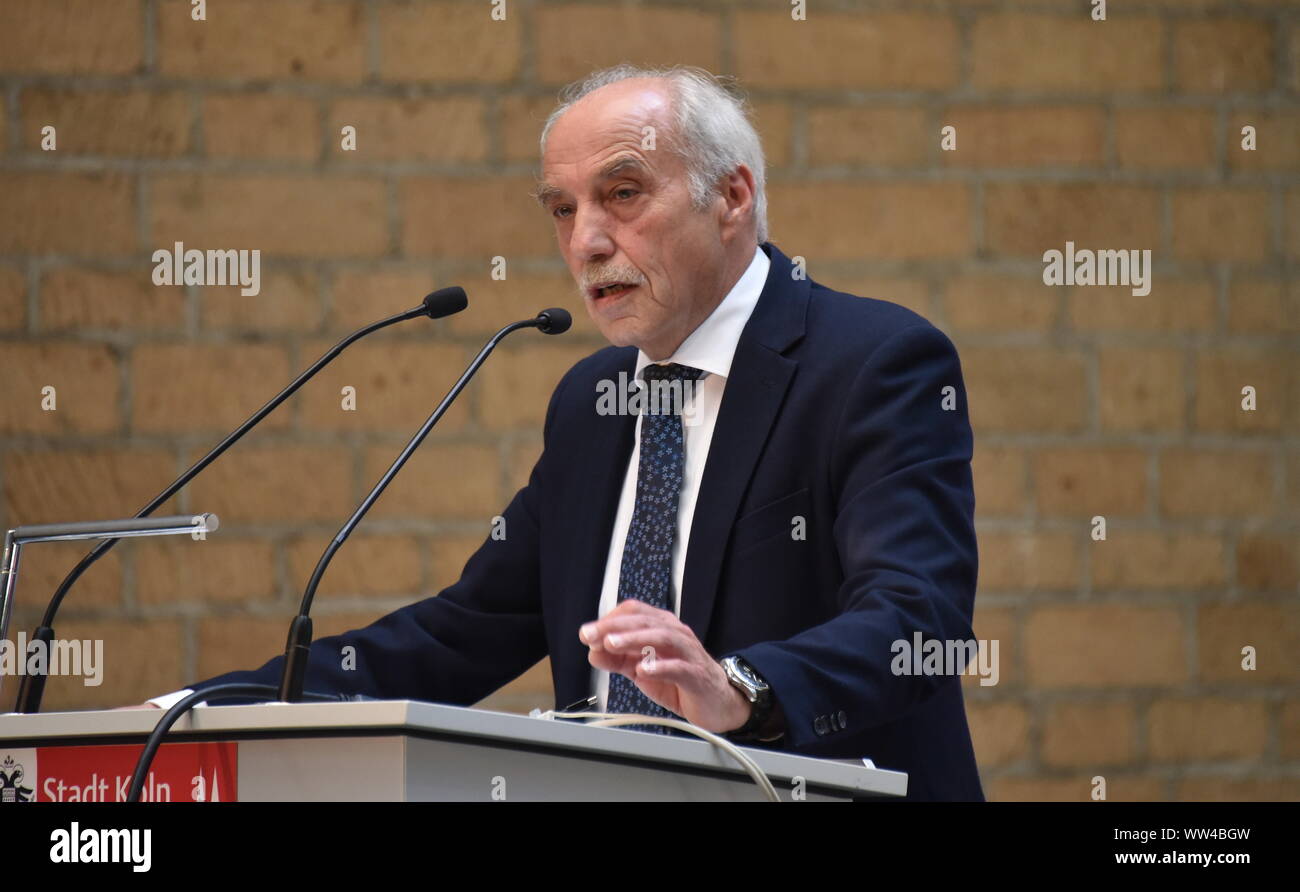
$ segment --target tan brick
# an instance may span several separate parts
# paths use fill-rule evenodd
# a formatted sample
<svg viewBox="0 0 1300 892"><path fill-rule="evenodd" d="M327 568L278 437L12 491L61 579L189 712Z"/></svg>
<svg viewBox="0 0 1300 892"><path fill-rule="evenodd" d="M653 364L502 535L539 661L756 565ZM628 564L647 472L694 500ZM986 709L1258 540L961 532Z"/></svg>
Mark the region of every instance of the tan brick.
<svg viewBox="0 0 1300 892"><path fill-rule="evenodd" d="M1038 509L1044 514L1083 517L1100 515L1110 518L1144 513L1147 501L1147 456L1144 450L1126 447L1091 447L1083 445L1045 448L1032 457L1031 462Z"/></svg>
<svg viewBox="0 0 1300 892"><path fill-rule="evenodd" d="M982 589L1012 590L1072 589L1080 585L1079 534L1068 532L1005 532L985 531L979 535L980 555L979 582Z"/></svg>
<svg viewBox="0 0 1300 892"><path fill-rule="evenodd" d="M215 158L252 158L303 161L315 161L321 154L319 108L314 100L296 96L267 93L232 93L211 94L204 97L202 109L204 149L207 156Z"/></svg>
<svg viewBox="0 0 1300 892"><path fill-rule="evenodd" d="M1027 617L1024 627L1027 683L1041 688L1082 687L1112 688L1174 685L1188 679L1188 663L1184 645L1184 622L1179 611L1173 608L1114 605L1064 605L1038 608Z"/></svg>
<svg viewBox="0 0 1300 892"><path fill-rule="evenodd" d="M1116 156L1120 167L1132 169L1209 169L1215 162L1215 113L1210 109L1141 107L1116 109L1114 119Z"/></svg>
<svg viewBox="0 0 1300 892"><path fill-rule="evenodd" d="M23 144L31 153L41 151L45 125L56 128L56 156L84 154L135 157L174 157L190 153L191 114L189 98L179 91L70 90L38 87L25 90L20 97Z"/></svg>
<svg viewBox="0 0 1300 892"><path fill-rule="evenodd" d="M1023 514L1026 506L1026 461L1024 451L1013 447L986 446L977 438L972 460L972 467L977 517Z"/></svg>
<svg viewBox="0 0 1300 892"><path fill-rule="evenodd" d="M955 277L946 284L944 309L948 320L958 331L998 332L1013 331L1043 332L1051 329L1058 314L1060 290L1046 287L1039 278L1030 278L983 274L969 274Z"/></svg>
<svg viewBox="0 0 1300 892"><path fill-rule="evenodd" d="M383 268L341 269L335 273L330 290L332 299L327 327L338 332L348 332L419 305L427 294L445 285L459 284L460 280L439 281L425 265L417 268ZM440 331L450 324L446 321L435 322L431 328L429 323L416 320L389 331L409 334L422 328L427 331ZM473 292L469 292L471 310L461 315L472 315L477 308Z"/></svg>
<svg viewBox="0 0 1300 892"><path fill-rule="evenodd" d="M1300 758L1300 700L1292 699L1283 704L1281 716L1280 747L1281 758L1288 759Z"/></svg>
<svg viewBox="0 0 1300 892"><path fill-rule="evenodd" d="M21 557L15 621L11 627L10 638L25 627L29 635L42 618L44 610L61 582L97 542L71 541L42 543L24 550ZM129 552L132 543L120 544L102 556L83 573L69 591L59 614L62 618L74 618L86 610L120 610L122 603L123 555ZM24 605L39 611L30 624L17 623L17 610ZM54 627L58 636L64 638L61 619ZM27 523L29 519L11 517L12 522ZM6 697L14 691L6 685ZM142 493L139 501L142 505L145 497Z"/></svg>
<svg viewBox="0 0 1300 892"><path fill-rule="evenodd" d="M554 230L531 196L535 183L531 178L497 176L489 178L433 178L413 177L402 180L398 186L401 220L401 251L408 256L445 256L481 260L495 256L504 256L510 259L522 256L550 257L555 255Z"/></svg>
<svg viewBox="0 0 1300 892"><path fill-rule="evenodd" d="M434 536L428 550L431 564L431 592L440 590L456 582L460 577L465 564L473 553L484 543L491 526L491 517L482 522L483 535L461 535L451 534Z"/></svg>
<svg viewBox="0 0 1300 892"><path fill-rule="evenodd" d="M131 425L136 432L188 432L207 431L223 433L234 428L271 398L291 378L284 348L268 345L209 345L208 344L140 345L133 350L130 372L133 386ZM259 431L285 429L290 421L287 413L277 411L260 422Z"/></svg>
<svg viewBox="0 0 1300 892"><path fill-rule="evenodd" d="M959 77L959 40L956 23L947 16L873 11L842 15L822 13L794 22L788 12L736 11L733 28L736 73L747 88L837 89L847 87L858 89L935 89L955 86ZM808 59L836 59L835 65L809 65Z"/></svg>
<svg viewBox="0 0 1300 892"><path fill-rule="evenodd" d="M59 267L47 270L41 278L39 293L39 321L41 330L82 332L95 329L118 330L179 331L185 320L185 297L183 289L154 286L151 280L152 266L140 263L135 270L123 271L78 267Z"/></svg>
<svg viewBox="0 0 1300 892"><path fill-rule="evenodd" d="M952 258L968 256L972 252L969 194L965 184L908 182L866 183L808 181L802 182L784 181L769 189L773 231L786 232L792 243L816 246L816 258L830 260ZM910 221L908 226L897 225L902 218Z"/></svg>
<svg viewBox="0 0 1300 892"><path fill-rule="evenodd" d="M1249 516L1268 516L1273 505L1273 467L1268 455L1241 451L1181 449L1170 449L1161 454L1160 489L1160 511L1167 517L1220 516L1244 517Z"/></svg>
<svg viewBox="0 0 1300 892"><path fill-rule="evenodd" d="M763 146L767 165L771 167L783 167L791 162L791 144L793 125L793 114L790 106L780 102L752 102L753 114L752 119Z"/></svg>
<svg viewBox="0 0 1300 892"><path fill-rule="evenodd" d="M508 491L513 494L527 485L532 471L543 450L543 443L541 437L526 437L514 443L509 450Z"/></svg>
<svg viewBox="0 0 1300 892"><path fill-rule="evenodd" d="M1246 779L1235 777L1208 777L1196 776L1179 780L1174 801L1215 802L1265 802L1269 801L1288 802L1300 801L1300 781L1286 776L1260 779Z"/></svg>
<svg viewBox="0 0 1300 892"><path fill-rule="evenodd" d="M501 461L495 444L469 443L451 443L428 441L411 458L396 481L386 491L368 516L379 518L410 518L422 521L457 519L483 523L485 533L492 518L507 506L501 497ZM388 468L401 449L395 446L369 446L365 452L363 479L368 489Z"/></svg>
<svg viewBox="0 0 1300 892"><path fill-rule="evenodd" d="M1083 331L1127 331L1204 332L1214 330L1217 310L1213 283L1205 280L1177 279L1166 280L1158 276L1153 278L1149 295L1139 298L1133 295L1130 287L1079 287L1070 289L1067 295L1067 317L1072 328Z"/></svg>
<svg viewBox="0 0 1300 892"><path fill-rule="evenodd" d="M1154 531L1122 529L1107 529L1107 539L1090 543L1093 584L1099 589L1202 589L1222 586L1226 581L1224 542L1219 536L1184 532L1170 534Z"/></svg>
<svg viewBox="0 0 1300 892"><path fill-rule="evenodd" d="M1300 333L1300 280L1282 281L1257 278L1233 279L1229 287L1228 327L1231 331L1293 334Z"/></svg>
<svg viewBox="0 0 1300 892"><path fill-rule="evenodd" d="M1180 431L1184 428L1187 399L1183 370L1184 358L1180 350L1144 347L1102 349L1099 358L1098 408L1100 425L1104 430L1149 432L1158 431Z"/></svg>
<svg viewBox="0 0 1300 892"><path fill-rule="evenodd" d="M362 3L349 0L285 0L270 5L256 0L225 0L202 21L191 20L189 0L161 0L157 12L158 68L166 77L235 80L269 79L299 81L358 82L365 74L365 48L367 29Z"/></svg>
<svg viewBox="0 0 1300 892"><path fill-rule="evenodd" d="M299 398L300 423L305 430L345 431L370 437L382 432L401 433L403 441L415 433L464 370L470 358L459 345L409 342L355 344L316 377ZM441 435L464 429L470 416L469 394L462 394L439 421L436 429ZM330 348L328 342L311 342L304 345L305 355L315 357ZM349 411L343 408L345 387L352 388Z"/></svg>
<svg viewBox="0 0 1300 892"><path fill-rule="evenodd" d="M265 254L313 256L374 256L388 249L385 190L380 180L362 177L280 176L252 174L162 174L153 179L149 212L152 238L156 244L169 246L178 240L191 249L259 249Z"/></svg>
<svg viewBox="0 0 1300 892"><path fill-rule="evenodd" d="M962 366L970 401L972 423L977 433L1041 431L1062 432L1082 430L1086 418L1086 393L1083 358L1077 353L1053 349L1010 347L967 347L962 354Z"/></svg>
<svg viewBox="0 0 1300 892"><path fill-rule="evenodd" d="M11 451L4 456L5 517L12 523L68 522L73 519L127 517L172 480L178 472L170 453L159 449L120 449ZM160 516L177 513L172 501L155 512Z"/></svg>
<svg viewBox="0 0 1300 892"><path fill-rule="evenodd" d="M336 160L366 162L385 161L475 162L485 159L487 148L484 101L471 97L455 97L440 99L399 99L361 97L336 100L329 111L329 154ZM355 150L343 151L341 136L343 126L353 126L356 132Z"/></svg>
<svg viewBox="0 0 1300 892"><path fill-rule="evenodd" d="M1030 106L956 105L943 110L942 125L956 127L956 150L940 152L941 161L949 167L979 167L1018 168L1044 166L1094 167L1104 162L1106 115L1101 107L1068 105Z"/></svg>
<svg viewBox="0 0 1300 892"><path fill-rule="evenodd" d="M1058 90L1085 93L1149 91L1163 87L1164 24L1155 17L1126 17L1121 25L1099 25L1085 16L1029 15L993 13L977 17L971 36L971 83L979 88L998 89Z"/></svg>
<svg viewBox="0 0 1300 892"><path fill-rule="evenodd" d="M223 529L198 541L183 536L140 540L134 559L136 601L142 604L233 603L274 598L276 581L272 548L270 542L233 539Z"/></svg>
<svg viewBox="0 0 1300 892"><path fill-rule="evenodd" d="M101 685L86 686L82 677L57 676L50 679L41 708L47 712L95 708L107 708L144 702L145 698L163 693L158 688L159 680L174 681L181 675L181 632L179 623L173 620L150 620L135 618L127 620L104 620L70 619L60 622L57 632L60 639L103 640L102 651Z"/></svg>
<svg viewBox="0 0 1300 892"><path fill-rule="evenodd" d="M973 634L980 643L980 658L987 665L994 659L990 643L997 642L998 685L1018 684L1021 679L1020 665L1021 661L1018 632L1019 620L1014 609L977 606L973 620ZM975 674L962 675L962 682L970 691L987 690L988 686L981 685L982 678Z"/></svg>
<svg viewBox="0 0 1300 892"><path fill-rule="evenodd" d="M24 329L27 323L27 285L26 276L18 267L7 265L0 265L0 331L18 331Z"/></svg>
<svg viewBox="0 0 1300 892"><path fill-rule="evenodd" d="M535 11L533 41L537 55L536 67L539 80L549 83L567 82L584 76L597 69L631 60L646 66L679 64L696 65L715 72L721 68L721 22L717 13L684 9L648 8L637 6L594 6L583 3L542 6Z"/></svg>
<svg viewBox="0 0 1300 892"><path fill-rule="evenodd" d="M1252 188L1214 188L1185 188L1174 192L1171 203L1173 251L1176 257L1201 260L1261 261L1271 255L1271 216L1269 190Z"/></svg>
<svg viewBox="0 0 1300 892"><path fill-rule="evenodd" d="M134 186L133 177L114 173L66 173L26 171L0 173L0 194L5 196L4 222L0 224L0 252L18 254L62 253L84 255L121 254L136 248Z"/></svg>
<svg viewBox="0 0 1300 892"><path fill-rule="evenodd" d="M1291 452L1288 457L1286 474L1287 484L1287 502L1292 510L1300 509L1300 452Z"/></svg>
<svg viewBox="0 0 1300 892"><path fill-rule="evenodd" d="M315 273L300 269L262 272L259 294L243 296L240 285L206 286L198 290L198 303L202 328L213 330L264 333L274 331L302 333L319 329L323 313L318 293L318 278ZM303 369L317 358L301 352L299 364Z"/></svg>
<svg viewBox="0 0 1300 892"><path fill-rule="evenodd" d="M1285 201L1283 231L1283 247L1285 255L1293 260L1300 257L1300 190L1292 190L1287 195Z"/></svg>
<svg viewBox="0 0 1300 892"><path fill-rule="evenodd" d="M1057 703L1047 709L1040 751L1043 764L1055 767L1080 768L1087 770L1130 763L1134 760L1136 749L1136 718L1133 706L1128 703Z"/></svg>
<svg viewBox="0 0 1300 892"><path fill-rule="evenodd" d="M997 766L1027 758L1029 753L1029 735L1030 719L1026 708L1018 703L995 702L991 703L968 703L966 710L977 761L982 768Z"/></svg>
<svg viewBox="0 0 1300 892"><path fill-rule="evenodd" d="M1158 190L1142 186L1084 184L1016 183L989 183L984 190L985 240L990 250L998 254L1040 257L1049 249L1064 251L1066 241L1074 242L1076 250L1121 249L1157 249L1160 244L1160 202Z"/></svg>
<svg viewBox="0 0 1300 892"><path fill-rule="evenodd" d="M1092 778L1099 775L1089 774L1071 778L1047 777L1004 777L995 779L985 785L986 798L991 801L1056 802L1092 802L1096 786ZM1105 781L1105 801L1158 801L1163 799L1161 781L1135 774L1101 774Z"/></svg>
<svg viewBox="0 0 1300 892"><path fill-rule="evenodd" d="M539 273L516 271L507 266L507 279L494 281L488 274L456 277L455 281L467 289L471 309L448 319L448 327L454 334L486 337L512 321L531 317L544 308L557 307L567 309L573 317L573 329L565 335L566 343L571 343L582 336L604 347L605 342L594 324L569 272Z"/></svg>
<svg viewBox="0 0 1300 892"><path fill-rule="evenodd" d="M536 96L511 95L502 96L497 103L496 124L500 135L503 159L507 162L524 162L536 164L540 158L540 135L546 120L556 104L555 97L549 94Z"/></svg>
<svg viewBox="0 0 1300 892"><path fill-rule="evenodd" d="M1253 350L1216 350L1198 353L1195 370L1196 394L1194 425L1198 431L1233 433L1279 433L1288 420L1288 412L1293 418L1300 402L1294 349L1270 350L1257 348ZM1242 390L1247 387L1254 388L1255 409L1243 409L1244 397Z"/></svg>
<svg viewBox="0 0 1300 892"><path fill-rule="evenodd" d="M927 163L930 153L930 139L938 140L938 135L927 132L926 114L923 109L913 107L881 106L853 107L813 107L808 112L808 163L813 166L860 165L899 167L921 167Z"/></svg>
<svg viewBox="0 0 1300 892"><path fill-rule="evenodd" d="M1300 536L1295 534L1247 533L1240 536L1237 543L1237 580L1243 589L1258 591L1294 591L1300 579Z"/></svg>
<svg viewBox="0 0 1300 892"><path fill-rule="evenodd" d="M1294 658L1300 643L1300 611L1293 602L1284 604L1259 602L1202 605L1197 612L1199 676L1205 682L1245 685L1294 684L1300 680L1300 662ZM1254 669L1243 667L1246 657L1242 652L1247 646L1254 649Z"/></svg>
<svg viewBox="0 0 1300 892"><path fill-rule="evenodd" d="M241 523L287 523L297 526L315 520L339 525L354 509L352 464L350 451L341 447L261 446L239 445L208 468L190 484L190 504L194 510L217 513L226 526ZM196 459L203 453L197 450L191 459Z"/></svg>
<svg viewBox="0 0 1300 892"><path fill-rule="evenodd" d="M1149 750L1152 758L1161 761L1191 761L1257 758L1263 754L1268 737L1268 719L1266 705L1263 701L1244 701L1205 697L1201 698L1161 699L1152 704L1148 713Z"/></svg>
<svg viewBox="0 0 1300 892"><path fill-rule="evenodd" d="M0 432L11 434L43 434L50 435L112 432L119 428L119 376L117 359L109 346L69 343L6 344L0 352L0 380L4 381L4 394L0 401ZM47 410L47 399L54 399L53 408Z"/></svg>
<svg viewBox="0 0 1300 892"><path fill-rule="evenodd" d="M197 678L177 680L176 687L232 671L258 669L270 659L283 655L290 617L253 617L229 616L202 619L198 624L197 641ZM315 628L314 638L324 637Z"/></svg>
<svg viewBox="0 0 1300 892"><path fill-rule="evenodd" d="M555 348L550 345L531 345L517 344L499 349L492 357L492 365L477 382L480 388L479 416L481 425L490 429L541 428L550 398L561 377L578 361L590 352L585 346Z"/></svg>
<svg viewBox="0 0 1300 892"><path fill-rule="evenodd" d="M1212 92L1216 93L1266 90L1274 81L1273 61L1274 56L1272 26L1266 22L1243 19L1214 18L1182 21L1174 23L1174 78L1177 89L1187 92Z"/></svg>
<svg viewBox="0 0 1300 892"><path fill-rule="evenodd" d="M494 21L488 8L475 2L422 3L417 4L386 2L378 6L379 75L384 80L439 82L503 83L515 79L519 72L523 39L520 15L508 13L504 19ZM431 47L457 48L455 52L430 52Z"/></svg>
<svg viewBox="0 0 1300 892"><path fill-rule="evenodd" d="M142 69L144 58L142 0L9 0L0 7L0 71L40 74L91 74L126 75Z"/></svg>
<svg viewBox="0 0 1300 892"><path fill-rule="evenodd" d="M316 592L319 598L364 595L418 595L422 586L421 547L415 538L407 536L356 535L350 538L346 547L340 550L332 561ZM296 590L305 588L329 540L327 534L296 540L288 550L289 576Z"/></svg>
<svg viewBox="0 0 1300 892"><path fill-rule="evenodd" d="M1239 111L1228 114L1226 157L1229 168L1236 170L1261 170L1294 171L1300 167L1300 115L1294 111L1282 110L1257 109L1247 112ZM1242 130L1247 124L1255 128L1255 149L1247 150L1242 147L1243 138Z"/></svg>

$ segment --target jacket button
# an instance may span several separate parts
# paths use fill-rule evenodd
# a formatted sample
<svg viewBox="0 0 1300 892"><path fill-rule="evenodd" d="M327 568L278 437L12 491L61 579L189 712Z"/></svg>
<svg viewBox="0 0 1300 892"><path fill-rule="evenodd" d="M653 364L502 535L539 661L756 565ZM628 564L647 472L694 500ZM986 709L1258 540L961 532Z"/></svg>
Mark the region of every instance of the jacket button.
<svg viewBox="0 0 1300 892"><path fill-rule="evenodd" d="M847 727L847 715L842 709L838 714L838 721L841 731Z"/></svg>
<svg viewBox="0 0 1300 892"><path fill-rule="evenodd" d="M814 729L819 736L825 736L828 732L827 720L825 716L818 716L814 723Z"/></svg>

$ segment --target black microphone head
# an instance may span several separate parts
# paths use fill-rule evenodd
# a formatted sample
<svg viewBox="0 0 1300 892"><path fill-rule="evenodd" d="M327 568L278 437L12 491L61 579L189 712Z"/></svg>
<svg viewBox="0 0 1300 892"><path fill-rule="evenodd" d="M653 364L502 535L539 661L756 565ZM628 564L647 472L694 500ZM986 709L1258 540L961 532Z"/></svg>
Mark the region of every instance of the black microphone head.
<svg viewBox="0 0 1300 892"><path fill-rule="evenodd" d="M550 335L562 334L572 326L572 318L569 312L561 308L549 308L538 314L538 327L541 332Z"/></svg>
<svg viewBox="0 0 1300 892"><path fill-rule="evenodd" d="M423 301L426 314L432 319L436 319L455 314L467 308L468 301L466 291L461 286L450 286L438 290L426 296Z"/></svg>

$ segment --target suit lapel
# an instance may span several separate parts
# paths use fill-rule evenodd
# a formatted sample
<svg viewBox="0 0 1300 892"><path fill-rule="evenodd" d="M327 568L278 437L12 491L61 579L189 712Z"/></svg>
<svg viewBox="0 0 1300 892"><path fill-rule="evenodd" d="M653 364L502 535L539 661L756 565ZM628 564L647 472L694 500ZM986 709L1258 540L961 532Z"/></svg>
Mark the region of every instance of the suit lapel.
<svg viewBox="0 0 1300 892"><path fill-rule="evenodd" d="M762 246L772 262L761 296L738 342L714 430L696 504L683 579L681 618L703 643L707 640L722 564L739 507L774 424L798 363L782 354L803 336L809 292L808 279L793 279L793 264L771 242Z"/></svg>

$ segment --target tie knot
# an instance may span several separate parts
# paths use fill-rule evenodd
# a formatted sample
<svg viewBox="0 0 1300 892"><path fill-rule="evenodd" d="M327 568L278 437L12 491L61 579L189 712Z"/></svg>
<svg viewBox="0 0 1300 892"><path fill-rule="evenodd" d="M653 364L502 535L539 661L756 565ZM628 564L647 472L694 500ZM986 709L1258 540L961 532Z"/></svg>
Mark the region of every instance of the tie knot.
<svg viewBox="0 0 1300 892"><path fill-rule="evenodd" d="M651 364L643 368L643 375L647 381L695 381L703 374L703 370L675 363L671 363L663 365Z"/></svg>

